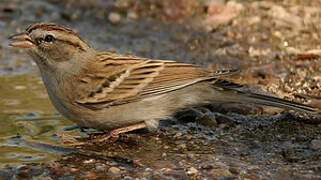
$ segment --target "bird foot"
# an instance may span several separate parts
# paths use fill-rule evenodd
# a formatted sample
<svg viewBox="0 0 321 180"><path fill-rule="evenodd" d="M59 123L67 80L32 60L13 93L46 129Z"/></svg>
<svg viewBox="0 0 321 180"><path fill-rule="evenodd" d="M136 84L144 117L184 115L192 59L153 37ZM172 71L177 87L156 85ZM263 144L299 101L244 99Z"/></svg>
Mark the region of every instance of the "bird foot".
<svg viewBox="0 0 321 180"><path fill-rule="evenodd" d="M120 134L135 130L139 129L146 128L146 126L144 122L140 122L142 123L139 123L131 125L124 127L119 128L112 130L107 133L102 135L98 135L96 136L92 139L90 141L95 144L96 143L100 143L108 140L109 141L113 142L117 141L120 136Z"/></svg>

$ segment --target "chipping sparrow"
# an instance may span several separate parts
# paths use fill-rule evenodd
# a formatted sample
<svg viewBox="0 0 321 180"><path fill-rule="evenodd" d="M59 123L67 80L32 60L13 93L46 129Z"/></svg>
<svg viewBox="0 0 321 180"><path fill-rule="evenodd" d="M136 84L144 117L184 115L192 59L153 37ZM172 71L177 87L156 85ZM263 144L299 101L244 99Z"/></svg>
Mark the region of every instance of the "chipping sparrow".
<svg viewBox="0 0 321 180"><path fill-rule="evenodd" d="M41 74L51 100L58 111L67 118L82 126L110 130L112 134L116 134L141 128L147 127L151 129L157 128L159 120L166 118L181 108L217 102L231 102L252 103L266 105L318 114L319 110L305 105L265 95L250 92L240 85L229 82L222 78L235 72L233 71L217 71L211 72L195 65L166 60L156 60L107 52L101 52L92 48L74 32L66 27L49 23L37 23L27 27L26 32L9 37L12 41L11 46L26 49L40 68Z"/></svg>

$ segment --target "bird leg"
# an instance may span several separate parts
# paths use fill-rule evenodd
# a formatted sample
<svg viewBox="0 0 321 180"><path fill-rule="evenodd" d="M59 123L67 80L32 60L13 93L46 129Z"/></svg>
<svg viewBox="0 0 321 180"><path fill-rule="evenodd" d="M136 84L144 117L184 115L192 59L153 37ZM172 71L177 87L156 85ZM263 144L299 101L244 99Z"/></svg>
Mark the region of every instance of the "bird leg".
<svg viewBox="0 0 321 180"><path fill-rule="evenodd" d="M146 128L146 126L144 122L139 122L141 123L134 124L127 126L115 129L114 129L103 135L97 136L91 141L94 142L102 142L111 138L118 138L121 133L125 133L131 131L139 129Z"/></svg>

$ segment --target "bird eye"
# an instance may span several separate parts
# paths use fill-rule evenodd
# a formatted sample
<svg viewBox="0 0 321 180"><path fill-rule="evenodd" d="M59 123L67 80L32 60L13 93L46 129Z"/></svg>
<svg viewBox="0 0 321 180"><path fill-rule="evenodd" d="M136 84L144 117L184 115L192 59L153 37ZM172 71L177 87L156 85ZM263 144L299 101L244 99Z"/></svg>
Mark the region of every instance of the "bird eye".
<svg viewBox="0 0 321 180"><path fill-rule="evenodd" d="M52 35L46 35L44 39L45 42L52 42L54 38Z"/></svg>

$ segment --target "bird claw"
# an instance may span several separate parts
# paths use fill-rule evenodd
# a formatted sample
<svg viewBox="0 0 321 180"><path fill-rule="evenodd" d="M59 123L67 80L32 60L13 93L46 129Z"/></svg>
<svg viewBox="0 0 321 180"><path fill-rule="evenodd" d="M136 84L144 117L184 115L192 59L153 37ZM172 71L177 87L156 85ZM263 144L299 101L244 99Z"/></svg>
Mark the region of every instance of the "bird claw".
<svg viewBox="0 0 321 180"><path fill-rule="evenodd" d="M117 132L114 132L112 131L105 134L92 137L94 138L89 141L94 144L104 142L108 140L109 141L114 142L118 140L120 136L121 135Z"/></svg>

